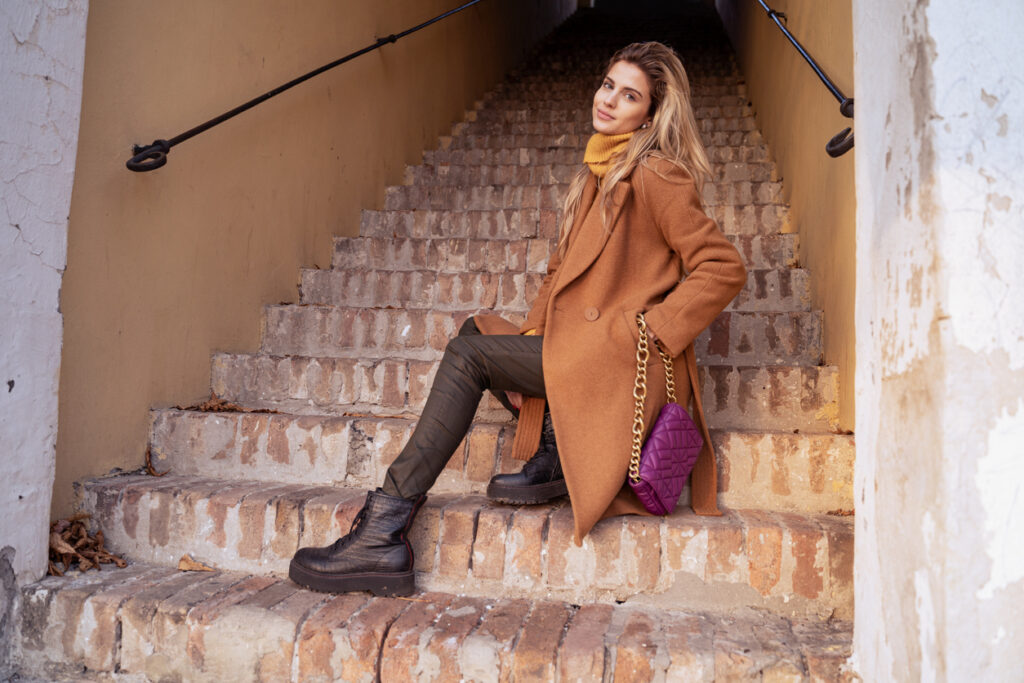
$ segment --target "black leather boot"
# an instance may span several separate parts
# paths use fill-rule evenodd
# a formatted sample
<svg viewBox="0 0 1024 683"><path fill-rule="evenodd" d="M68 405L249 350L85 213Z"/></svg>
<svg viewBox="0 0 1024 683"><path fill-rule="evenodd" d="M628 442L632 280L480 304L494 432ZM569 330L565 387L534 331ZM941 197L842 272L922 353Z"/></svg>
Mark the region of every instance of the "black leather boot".
<svg viewBox="0 0 1024 683"><path fill-rule="evenodd" d="M558 454L550 413L545 413L540 444L537 451L518 473L496 475L491 478L487 491L488 498L504 503L517 504L535 504L544 503L567 494L567 489Z"/></svg>
<svg viewBox="0 0 1024 683"><path fill-rule="evenodd" d="M330 546L300 548L290 562L289 576L295 583L314 590L329 592L346 592L368 590L379 596L405 596L414 592L413 552L406 535L426 495L413 500L387 495L379 488L368 493L365 504L356 516L348 533Z"/></svg>

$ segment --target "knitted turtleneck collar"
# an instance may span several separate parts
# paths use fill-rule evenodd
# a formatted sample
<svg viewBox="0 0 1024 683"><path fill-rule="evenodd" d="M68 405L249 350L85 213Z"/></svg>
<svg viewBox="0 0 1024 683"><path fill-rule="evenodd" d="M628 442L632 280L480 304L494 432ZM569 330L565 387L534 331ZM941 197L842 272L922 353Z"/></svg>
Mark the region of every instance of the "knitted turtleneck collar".
<svg viewBox="0 0 1024 683"><path fill-rule="evenodd" d="M607 135L600 133L595 133L588 142L584 157L584 163L588 165L592 173L599 178L603 179L610 167L612 158L624 150L635 131L615 135Z"/></svg>

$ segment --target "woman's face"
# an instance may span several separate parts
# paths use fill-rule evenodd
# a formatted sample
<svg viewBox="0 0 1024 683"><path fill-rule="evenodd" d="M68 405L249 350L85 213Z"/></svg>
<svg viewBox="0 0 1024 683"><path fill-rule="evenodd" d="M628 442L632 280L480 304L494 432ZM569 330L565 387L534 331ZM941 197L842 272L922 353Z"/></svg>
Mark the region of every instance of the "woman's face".
<svg viewBox="0 0 1024 683"><path fill-rule="evenodd" d="M592 114L593 126L596 131L608 135L615 135L634 131L650 120L649 111L651 102L650 95L650 87L647 76L634 64L619 60L611 67L594 96Z"/></svg>

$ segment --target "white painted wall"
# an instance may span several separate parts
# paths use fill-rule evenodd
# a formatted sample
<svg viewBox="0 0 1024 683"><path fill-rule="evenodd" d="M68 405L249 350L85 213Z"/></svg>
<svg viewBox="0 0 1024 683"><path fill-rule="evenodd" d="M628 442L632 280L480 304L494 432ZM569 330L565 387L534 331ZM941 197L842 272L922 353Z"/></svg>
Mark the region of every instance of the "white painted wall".
<svg viewBox="0 0 1024 683"><path fill-rule="evenodd" d="M61 280L65 265L68 219L79 127L88 0L0 0L0 243L0 485L0 545L15 548L14 569L21 582L34 579L46 572L47 542L55 457L58 379L61 353L62 319L59 307Z"/></svg>
<svg viewBox="0 0 1024 683"><path fill-rule="evenodd" d="M865 681L1021 681L1024 646L1024 162L1024 54L1019 44L1024 27L1024 5L1018 0L966 3L949 0L854 0L857 200L857 342L856 591L855 666Z"/></svg>

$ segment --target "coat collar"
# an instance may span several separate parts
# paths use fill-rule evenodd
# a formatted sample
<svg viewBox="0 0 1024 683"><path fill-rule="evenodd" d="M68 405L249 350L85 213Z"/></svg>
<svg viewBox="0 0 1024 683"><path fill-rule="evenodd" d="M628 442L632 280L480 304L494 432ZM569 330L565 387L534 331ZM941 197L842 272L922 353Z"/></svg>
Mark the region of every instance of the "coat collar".
<svg viewBox="0 0 1024 683"><path fill-rule="evenodd" d="M612 194L612 202L608 208L607 227L601 221L601 206L593 206L594 202L600 202L602 198L598 195L596 177L590 174L583 191L579 210L574 218L574 223L570 233L565 258L560 267L561 274L551 296L563 289L586 271L602 252L616 226L630 189L629 179L625 178L617 183Z"/></svg>

